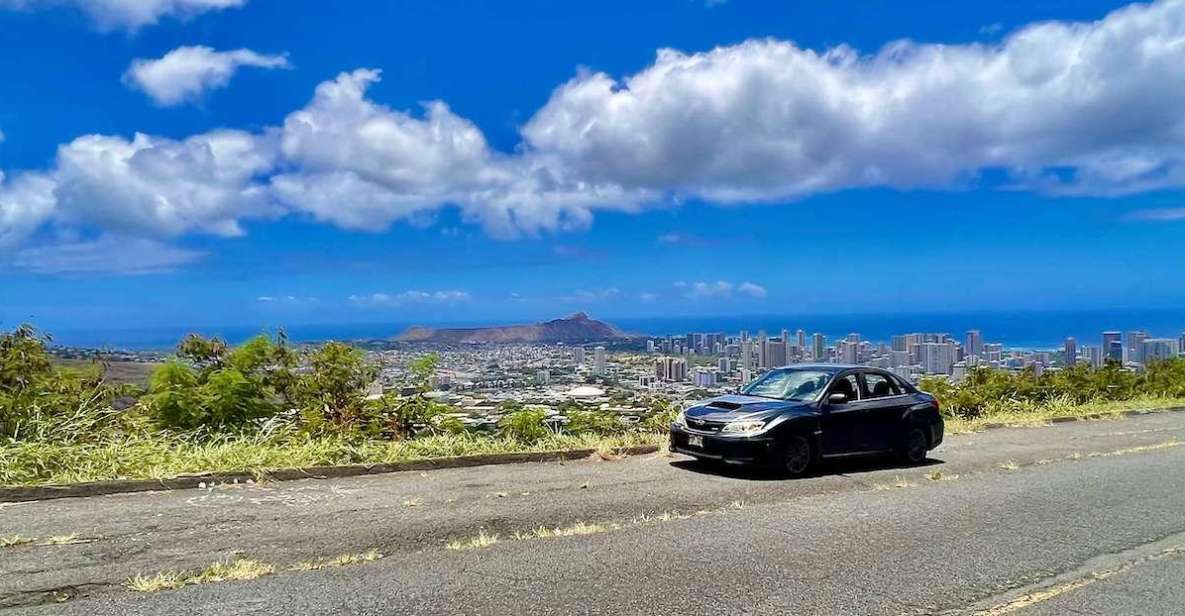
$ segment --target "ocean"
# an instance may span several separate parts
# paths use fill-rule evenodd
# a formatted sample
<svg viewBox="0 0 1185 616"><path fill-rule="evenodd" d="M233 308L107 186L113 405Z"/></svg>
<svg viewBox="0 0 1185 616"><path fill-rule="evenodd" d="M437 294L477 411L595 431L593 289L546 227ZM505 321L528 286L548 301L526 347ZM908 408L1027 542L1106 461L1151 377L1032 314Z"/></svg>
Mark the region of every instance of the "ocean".
<svg viewBox="0 0 1185 616"><path fill-rule="evenodd" d="M968 329L982 330L986 341L1002 343L1009 348L1047 349L1060 348L1067 336L1074 336L1080 346L1100 344L1102 330L1146 330L1154 337L1180 337L1185 330L1185 309L1133 309L1128 310L1086 311L1000 312L915 314L854 314L687 316L652 318L620 318L593 316L629 332L650 335L678 335L693 332L724 332L732 335L744 329L752 333L764 330L770 335L777 335L784 327L792 332L801 328L809 335L819 331L832 341L854 331L867 340L887 342L892 335L915 332L949 333L961 341ZM60 331L53 332L55 343L67 346L137 350L169 350L188 332L219 336L235 344L263 332L274 332L278 325L250 325ZM405 330L411 323L383 323L327 324L293 324L284 326L291 339L302 342L390 338ZM469 322L429 324L442 327L508 324Z"/></svg>

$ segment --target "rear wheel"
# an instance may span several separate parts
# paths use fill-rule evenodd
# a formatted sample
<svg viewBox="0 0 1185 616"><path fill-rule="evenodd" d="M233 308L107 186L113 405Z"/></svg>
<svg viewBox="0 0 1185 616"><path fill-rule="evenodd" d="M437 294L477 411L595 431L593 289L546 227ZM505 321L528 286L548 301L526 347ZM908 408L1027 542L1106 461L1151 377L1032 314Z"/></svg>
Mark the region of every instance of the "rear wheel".
<svg viewBox="0 0 1185 616"><path fill-rule="evenodd" d="M783 451L782 468L787 474L794 477L805 475L813 464L813 451L810 441L803 435L792 435L787 438Z"/></svg>
<svg viewBox="0 0 1185 616"><path fill-rule="evenodd" d="M901 455L905 462L912 464L920 464L926 460L929 448L928 443L928 438L922 428L918 427L909 427L906 432Z"/></svg>

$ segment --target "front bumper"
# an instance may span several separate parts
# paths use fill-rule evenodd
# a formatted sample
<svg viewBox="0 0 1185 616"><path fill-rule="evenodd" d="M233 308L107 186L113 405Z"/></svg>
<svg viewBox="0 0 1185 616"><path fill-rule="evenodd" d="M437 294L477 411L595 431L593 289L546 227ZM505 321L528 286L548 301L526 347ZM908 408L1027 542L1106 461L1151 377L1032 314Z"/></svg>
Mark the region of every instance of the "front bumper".
<svg viewBox="0 0 1185 616"><path fill-rule="evenodd" d="M683 427L672 425L670 431L670 451L702 459L717 460L734 464L765 464L772 458L775 448L775 439L768 437L721 437L716 434L689 430ZM703 447L694 447L688 444L689 436L697 436L703 439Z"/></svg>

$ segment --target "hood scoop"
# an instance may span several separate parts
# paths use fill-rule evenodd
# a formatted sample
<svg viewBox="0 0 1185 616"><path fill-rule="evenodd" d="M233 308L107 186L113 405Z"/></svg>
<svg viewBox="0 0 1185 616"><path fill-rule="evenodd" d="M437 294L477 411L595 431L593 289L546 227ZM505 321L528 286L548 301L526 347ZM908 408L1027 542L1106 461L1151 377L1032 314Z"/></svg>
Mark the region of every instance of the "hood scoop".
<svg viewBox="0 0 1185 616"><path fill-rule="evenodd" d="M714 401L705 406L711 408L715 408L722 409L730 411L740 409L743 405L735 403L724 401Z"/></svg>

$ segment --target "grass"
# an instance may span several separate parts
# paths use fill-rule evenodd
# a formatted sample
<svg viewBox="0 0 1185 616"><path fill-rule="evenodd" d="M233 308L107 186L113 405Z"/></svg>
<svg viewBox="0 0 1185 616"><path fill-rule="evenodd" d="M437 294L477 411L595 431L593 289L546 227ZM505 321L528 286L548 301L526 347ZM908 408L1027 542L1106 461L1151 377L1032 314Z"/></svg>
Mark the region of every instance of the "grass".
<svg viewBox="0 0 1185 616"><path fill-rule="evenodd" d="M271 575L282 569L273 564L257 560L241 559L219 561L199 571L164 571L149 575L137 575L125 581L124 587L131 591L145 593L177 589L187 586L232 581L252 580ZM365 552L344 554L336 557L315 559L299 562L287 568L287 571L302 572L341 567L379 560L384 556L376 550L372 549Z"/></svg>
<svg viewBox="0 0 1185 616"><path fill-rule="evenodd" d="M488 534L483 530L476 536L466 540L455 540L446 544L446 548L450 550L459 551L482 549L487 548L498 543L498 534Z"/></svg>
<svg viewBox="0 0 1185 616"><path fill-rule="evenodd" d="M528 453L575 449L619 450L637 445L658 445L667 439L663 433L642 433L607 437L591 435L556 435L528 444L510 439L476 435L439 435L400 441L362 440L333 437L291 437L284 439L261 437L213 437L203 440L139 436L95 444L60 444L29 442L0 445L0 485L13 486L59 485L111 479L159 479L208 472L244 472L264 476L272 469L329 465L395 463L425 459L500 453Z"/></svg>
<svg viewBox="0 0 1185 616"><path fill-rule="evenodd" d="M0 548L7 548L30 544L33 543L34 539L25 537L18 535L11 535L9 536L0 536Z"/></svg>
<svg viewBox="0 0 1185 616"><path fill-rule="evenodd" d="M138 575L126 581L125 587L136 592L154 592L164 590L171 590L187 586L228 581L251 580L270 575L275 572L275 566L264 562L248 559L238 559L217 562L200 571L190 572L167 571L147 576Z"/></svg>
<svg viewBox="0 0 1185 616"><path fill-rule="evenodd" d="M1160 410L1177 407L1185 407L1185 398L1172 398L1153 396L1146 396L1124 401L1105 401L1082 403L1074 403L1064 400L1057 400L1041 404L1029 404L1017 405L1007 410L991 413L972 419L945 417L947 434L957 434L981 431L988 425L999 424L1014 426L1045 425L1053 419L1064 417L1079 417L1096 415L1117 417L1123 412L1135 410Z"/></svg>
<svg viewBox="0 0 1185 616"><path fill-rule="evenodd" d="M372 549L362 553L344 554L335 558L310 560L297 563L289 569L293 571L311 571L329 568L341 567L366 562L370 562L381 559L384 556L376 550Z"/></svg>
<svg viewBox="0 0 1185 616"><path fill-rule="evenodd" d="M514 536L515 540L543 539L597 534L613 530L618 525L610 525L580 522L571 526L560 528L552 528L542 527L526 532L516 532Z"/></svg>

